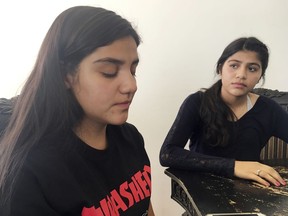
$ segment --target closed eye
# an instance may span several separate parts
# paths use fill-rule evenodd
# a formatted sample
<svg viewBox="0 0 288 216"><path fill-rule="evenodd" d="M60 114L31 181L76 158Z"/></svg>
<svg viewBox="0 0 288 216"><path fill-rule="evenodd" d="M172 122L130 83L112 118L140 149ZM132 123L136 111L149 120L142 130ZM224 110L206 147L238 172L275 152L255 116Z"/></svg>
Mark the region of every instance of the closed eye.
<svg viewBox="0 0 288 216"><path fill-rule="evenodd" d="M113 78L117 76L117 72L101 72L104 77L109 78Z"/></svg>
<svg viewBox="0 0 288 216"><path fill-rule="evenodd" d="M132 76L136 77L136 71L131 71Z"/></svg>
<svg viewBox="0 0 288 216"><path fill-rule="evenodd" d="M131 70L131 74L135 77L136 77L136 71L138 64L138 63L138 62L131 65L131 69L129 70Z"/></svg>

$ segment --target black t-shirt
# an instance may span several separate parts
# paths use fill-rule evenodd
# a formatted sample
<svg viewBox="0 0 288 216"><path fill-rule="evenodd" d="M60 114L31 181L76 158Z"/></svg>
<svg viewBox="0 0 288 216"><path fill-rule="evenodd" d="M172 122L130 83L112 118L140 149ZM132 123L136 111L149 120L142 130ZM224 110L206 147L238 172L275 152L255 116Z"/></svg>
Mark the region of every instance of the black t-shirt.
<svg viewBox="0 0 288 216"><path fill-rule="evenodd" d="M151 178L150 163L144 147L144 142L142 136L133 125L126 123L120 126L107 125L107 130L108 148L105 150L97 150L89 146L82 141L72 132L56 139L43 141L35 148L31 151L26 160L23 168L16 183L15 188L11 202L11 216L77 216L100 216L109 215L114 216L121 215L133 216L138 215L142 216L147 215L150 200L151 190Z"/></svg>

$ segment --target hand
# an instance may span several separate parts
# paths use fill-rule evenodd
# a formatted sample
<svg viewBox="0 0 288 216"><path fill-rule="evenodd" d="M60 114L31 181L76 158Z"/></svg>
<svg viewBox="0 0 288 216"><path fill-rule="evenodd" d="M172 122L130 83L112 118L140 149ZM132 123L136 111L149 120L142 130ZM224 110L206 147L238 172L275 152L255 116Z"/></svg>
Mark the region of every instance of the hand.
<svg viewBox="0 0 288 216"><path fill-rule="evenodd" d="M234 176L245 179L253 180L265 186L270 186L270 183L274 184L275 186L286 185L286 183L276 170L269 166L258 162L246 161L235 161L234 172Z"/></svg>

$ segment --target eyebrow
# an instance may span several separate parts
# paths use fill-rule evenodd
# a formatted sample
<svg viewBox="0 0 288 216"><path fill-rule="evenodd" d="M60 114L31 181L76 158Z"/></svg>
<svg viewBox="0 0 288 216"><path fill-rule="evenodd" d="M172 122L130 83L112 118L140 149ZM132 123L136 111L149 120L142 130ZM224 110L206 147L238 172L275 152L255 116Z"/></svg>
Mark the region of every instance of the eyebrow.
<svg viewBox="0 0 288 216"><path fill-rule="evenodd" d="M106 58L99 59L93 62L94 63L102 63L100 62L106 63L104 62L108 63L111 63L117 65L123 65L125 62L121 60L113 58L108 57ZM139 63L139 59L138 58L136 59L132 62L132 65L137 65Z"/></svg>
<svg viewBox="0 0 288 216"><path fill-rule="evenodd" d="M255 62L250 62L252 63L247 63L251 65L257 65L260 69L261 67L261 65ZM238 60L232 59L228 61L228 63L232 61L240 63L241 63L243 62Z"/></svg>

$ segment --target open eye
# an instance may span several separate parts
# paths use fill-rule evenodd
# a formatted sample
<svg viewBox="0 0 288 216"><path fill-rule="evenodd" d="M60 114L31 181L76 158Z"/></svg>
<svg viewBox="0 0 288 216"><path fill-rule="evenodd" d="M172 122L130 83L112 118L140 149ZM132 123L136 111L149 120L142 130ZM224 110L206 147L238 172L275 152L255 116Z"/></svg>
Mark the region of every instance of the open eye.
<svg viewBox="0 0 288 216"><path fill-rule="evenodd" d="M255 65L249 65L248 68L249 71L252 72L256 72L261 68L259 66Z"/></svg>
<svg viewBox="0 0 288 216"><path fill-rule="evenodd" d="M238 68L238 64L230 64L230 67L234 69L237 69Z"/></svg>

